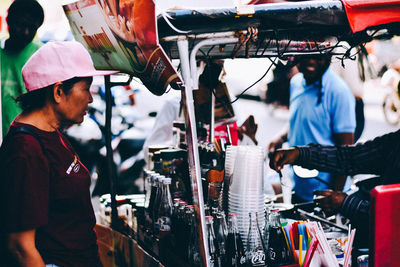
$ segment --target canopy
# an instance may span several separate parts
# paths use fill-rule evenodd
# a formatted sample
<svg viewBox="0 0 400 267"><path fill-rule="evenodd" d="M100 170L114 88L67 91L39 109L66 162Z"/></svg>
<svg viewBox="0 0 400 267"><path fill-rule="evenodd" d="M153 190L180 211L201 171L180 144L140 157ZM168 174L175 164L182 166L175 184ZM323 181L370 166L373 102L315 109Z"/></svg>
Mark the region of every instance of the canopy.
<svg viewBox="0 0 400 267"><path fill-rule="evenodd" d="M249 2L254 5L241 6L237 8L197 9L170 10L158 17L158 33L161 44L171 59L180 58L175 42L180 38L186 38L191 41L191 48L202 40L224 38L238 38L237 42L217 45L213 44L200 50L197 57L202 58L264 57L276 56L281 57L300 54L321 53L333 53L335 47L340 46L339 41L345 41L354 46L379 37L373 32L367 32L366 29L384 29L388 31L379 31L380 38L390 38L400 32L400 0L356 0L302 1L262 0L254 0Z"/></svg>
<svg viewBox="0 0 400 267"><path fill-rule="evenodd" d="M350 26L353 33L357 32L362 31L368 28L386 24L400 21L400 0L342 0ZM252 5L257 5L271 3L294 2L299 2L302 0L285 0L252 0L247 4Z"/></svg>
<svg viewBox="0 0 400 267"><path fill-rule="evenodd" d="M375 27L379 25L383 25L400 21L400 0L341 0L344 6L351 29L353 33L357 32L362 31L370 27Z"/></svg>

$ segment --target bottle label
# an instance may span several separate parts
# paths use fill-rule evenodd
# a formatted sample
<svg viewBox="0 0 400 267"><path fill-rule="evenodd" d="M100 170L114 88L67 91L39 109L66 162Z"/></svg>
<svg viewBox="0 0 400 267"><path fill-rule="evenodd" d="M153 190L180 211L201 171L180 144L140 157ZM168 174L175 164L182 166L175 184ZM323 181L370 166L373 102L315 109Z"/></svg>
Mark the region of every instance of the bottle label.
<svg viewBox="0 0 400 267"><path fill-rule="evenodd" d="M208 258L208 262L210 267L214 267L215 263L214 259L210 256Z"/></svg>
<svg viewBox="0 0 400 267"><path fill-rule="evenodd" d="M250 257L250 261L252 266L264 266L265 264L265 254L263 250L261 249L259 249L259 250L251 252Z"/></svg>
<svg viewBox="0 0 400 267"><path fill-rule="evenodd" d="M242 256L240 259L240 264L244 264L243 265L246 263L246 259L245 256Z"/></svg>
<svg viewBox="0 0 400 267"><path fill-rule="evenodd" d="M269 258L272 262L273 261L277 260L277 254L273 248L269 248L268 252L269 256Z"/></svg>
<svg viewBox="0 0 400 267"><path fill-rule="evenodd" d="M197 252L196 251L193 255L193 261L195 264L199 264L200 262L200 254Z"/></svg>
<svg viewBox="0 0 400 267"><path fill-rule="evenodd" d="M158 232L160 232L160 235L165 234L166 234L171 231L171 220L170 218L165 216L160 216L162 217L159 217L155 224L155 227Z"/></svg>

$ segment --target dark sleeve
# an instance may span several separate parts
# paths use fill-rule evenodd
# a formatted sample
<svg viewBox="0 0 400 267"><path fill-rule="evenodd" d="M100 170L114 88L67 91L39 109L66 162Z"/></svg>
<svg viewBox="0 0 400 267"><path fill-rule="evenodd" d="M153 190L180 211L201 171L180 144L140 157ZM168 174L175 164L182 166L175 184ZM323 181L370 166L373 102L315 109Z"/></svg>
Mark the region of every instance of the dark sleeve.
<svg viewBox="0 0 400 267"><path fill-rule="evenodd" d="M369 217L370 217L369 210L369 201L361 199L355 194L346 197L342 203L339 211L342 215L350 220L351 225L357 229L356 239L356 243L358 243L358 246L367 247L369 242L368 239L370 230Z"/></svg>
<svg viewBox="0 0 400 267"><path fill-rule="evenodd" d="M349 175L362 174L376 174L381 175L387 167L388 158L400 139L400 131L384 135L376 138L363 144L359 144L348 146L325 146L313 144L306 146L299 146L298 148L300 152L299 157L295 164L311 169L317 169L321 171L339 174Z"/></svg>
<svg viewBox="0 0 400 267"><path fill-rule="evenodd" d="M352 223L359 225L362 225L369 221L369 201L361 199L355 195L348 195L344 200L340 208L340 213L345 217L350 219Z"/></svg>
<svg viewBox="0 0 400 267"><path fill-rule="evenodd" d="M15 232L34 229L48 223L49 181L49 167L47 159L43 154L41 146L35 138L29 135L22 134L12 137L5 150L6 159L1 165L3 170L0 170L4 175L3 181L5 186L1 197L4 209L4 213L2 217L6 232Z"/></svg>

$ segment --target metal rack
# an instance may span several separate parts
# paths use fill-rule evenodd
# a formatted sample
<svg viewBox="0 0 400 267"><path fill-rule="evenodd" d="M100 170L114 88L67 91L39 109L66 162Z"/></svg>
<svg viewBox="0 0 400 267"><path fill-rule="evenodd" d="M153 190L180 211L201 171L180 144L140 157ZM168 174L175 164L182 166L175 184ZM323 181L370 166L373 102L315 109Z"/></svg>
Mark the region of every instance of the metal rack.
<svg viewBox="0 0 400 267"><path fill-rule="evenodd" d="M190 10L176 10L165 13L158 18L158 28L160 43L170 58L179 60L184 83L180 88L184 105L189 171L199 234L199 243L202 266L209 266L208 246L206 233L204 201L202 191L200 163L197 141L196 124L192 91L198 89L197 60L236 58L244 58L277 57L283 59L297 55L330 53L344 58L352 56L349 54L350 48L372 39L378 31L369 32L365 31L354 34L350 30L345 11L341 1L311 1L292 3L271 4L248 7L244 10L237 8ZM105 78L107 103L106 114L106 134L108 173L111 178L111 184L112 228L118 230L120 226L118 220L115 197L116 193L115 186L116 176L112 161L111 136L111 87L115 85L129 84L130 80L123 83L112 83L109 76ZM349 45L344 47L340 41L346 41ZM346 48L339 51L335 49L339 47ZM397 29L392 24L387 27Z"/></svg>

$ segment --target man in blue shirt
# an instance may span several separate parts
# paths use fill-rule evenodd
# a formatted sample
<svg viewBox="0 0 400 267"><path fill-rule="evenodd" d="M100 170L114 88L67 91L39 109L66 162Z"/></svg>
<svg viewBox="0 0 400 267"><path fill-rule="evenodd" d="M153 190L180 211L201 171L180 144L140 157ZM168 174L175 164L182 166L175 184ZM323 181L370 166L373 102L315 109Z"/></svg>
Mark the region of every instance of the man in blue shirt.
<svg viewBox="0 0 400 267"><path fill-rule="evenodd" d="M354 133L356 124L355 119L355 99L349 88L341 78L332 71L329 67L331 59L329 55L316 55L303 57L299 59L298 68L300 72L291 79L290 88L290 121L289 130L283 134L269 145L269 151L272 152L281 147L284 142L288 141L290 146L299 146L314 143L325 145L344 145L353 143ZM313 191L329 189L342 190L346 181L346 176L338 176L320 172L318 177L327 182L327 185L315 179L302 179L293 174L293 178L295 183L294 190L293 202L300 202L311 201L313 198Z"/></svg>

